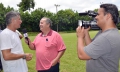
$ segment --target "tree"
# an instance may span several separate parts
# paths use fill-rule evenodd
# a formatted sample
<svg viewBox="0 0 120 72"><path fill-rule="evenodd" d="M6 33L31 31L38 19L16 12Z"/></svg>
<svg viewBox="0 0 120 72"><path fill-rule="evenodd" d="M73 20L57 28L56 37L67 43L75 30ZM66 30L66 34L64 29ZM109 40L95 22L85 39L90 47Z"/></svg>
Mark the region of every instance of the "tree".
<svg viewBox="0 0 120 72"><path fill-rule="evenodd" d="M14 11L14 9L9 6L8 7L4 7L4 6L1 2L0 5L0 25L3 30L6 26L5 23L5 17L6 13L12 10Z"/></svg>
<svg viewBox="0 0 120 72"><path fill-rule="evenodd" d="M35 4L34 0L23 0L18 4L17 5L19 8L19 10L25 12L23 11L30 10L32 7L34 10Z"/></svg>
<svg viewBox="0 0 120 72"><path fill-rule="evenodd" d="M0 5L0 24L4 24L4 18L5 8L3 4L1 2Z"/></svg>
<svg viewBox="0 0 120 72"><path fill-rule="evenodd" d="M28 30L26 31L33 32L39 32L40 31L39 27L40 19L45 16L45 17L49 17L49 18L53 17L53 13L50 12L45 10L46 9L39 8L35 10L30 13L26 11L27 12L20 12L21 16L22 22L21 28L19 29L21 32L22 28L26 28Z"/></svg>
<svg viewBox="0 0 120 72"><path fill-rule="evenodd" d="M57 16L58 17L56 21L58 20L59 29L62 31L70 31L74 29L74 25L78 26L77 25L77 20L79 19L76 20L75 18L77 17L73 10L69 9L65 9L67 10L62 10L58 11Z"/></svg>

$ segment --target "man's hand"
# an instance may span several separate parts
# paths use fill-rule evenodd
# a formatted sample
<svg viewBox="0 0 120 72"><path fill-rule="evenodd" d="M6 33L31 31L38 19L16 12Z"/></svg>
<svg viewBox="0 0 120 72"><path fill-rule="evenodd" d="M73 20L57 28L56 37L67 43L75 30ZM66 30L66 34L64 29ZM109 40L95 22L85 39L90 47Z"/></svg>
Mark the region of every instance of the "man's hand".
<svg viewBox="0 0 120 72"><path fill-rule="evenodd" d="M24 58L28 61L30 61L32 58L32 54L28 53L25 54L26 58Z"/></svg>
<svg viewBox="0 0 120 72"><path fill-rule="evenodd" d="M28 38L29 39L25 39L25 43L28 44L32 43L30 42L32 41Z"/></svg>
<svg viewBox="0 0 120 72"><path fill-rule="evenodd" d="M78 26L76 29L77 37L80 38L84 38L85 34L84 33L84 27Z"/></svg>
<svg viewBox="0 0 120 72"><path fill-rule="evenodd" d="M89 33L90 27L90 25L88 28L84 30L85 35Z"/></svg>
<svg viewBox="0 0 120 72"><path fill-rule="evenodd" d="M52 66L56 65L58 61L59 60L54 59L51 63L52 63Z"/></svg>

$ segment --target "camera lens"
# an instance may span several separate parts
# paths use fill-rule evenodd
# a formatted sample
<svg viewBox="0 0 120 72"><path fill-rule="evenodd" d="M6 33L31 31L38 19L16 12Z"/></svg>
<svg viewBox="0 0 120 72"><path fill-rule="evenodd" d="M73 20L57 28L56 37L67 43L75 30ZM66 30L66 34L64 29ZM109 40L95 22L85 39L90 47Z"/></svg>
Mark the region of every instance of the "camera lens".
<svg viewBox="0 0 120 72"><path fill-rule="evenodd" d="M78 20L78 26L82 26L82 20Z"/></svg>

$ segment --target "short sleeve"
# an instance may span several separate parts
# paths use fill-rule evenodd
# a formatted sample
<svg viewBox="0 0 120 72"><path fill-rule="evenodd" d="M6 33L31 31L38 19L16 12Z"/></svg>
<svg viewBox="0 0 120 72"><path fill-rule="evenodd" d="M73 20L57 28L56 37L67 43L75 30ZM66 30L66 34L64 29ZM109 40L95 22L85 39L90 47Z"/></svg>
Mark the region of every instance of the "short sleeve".
<svg viewBox="0 0 120 72"><path fill-rule="evenodd" d="M57 39L57 47L58 51L61 51L66 49L66 47L63 41L61 36L58 34L57 37L56 41Z"/></svg>
<svg viewBox="0 0 120 72"><path fill-rule="evenodd" d="M111 51L111 46L109 41L104 37L98 37L95 39L88 45L84 48L85 53L91 57L91 58L96 59L105 54Z"/></svg>
<svg viewBox="0 0 120 72"><path fill-rule="evenodd" d="M16 31L20 37L21 34L22 35L17 29Z"/></svg>
<svg viewBox="0 0 120 72"><path fill-rule="evenodd" d="M12 42L11 37L6 34L0 34L0 46L1 50L9 49L13 48L12 44L11 40Z"/></svg>

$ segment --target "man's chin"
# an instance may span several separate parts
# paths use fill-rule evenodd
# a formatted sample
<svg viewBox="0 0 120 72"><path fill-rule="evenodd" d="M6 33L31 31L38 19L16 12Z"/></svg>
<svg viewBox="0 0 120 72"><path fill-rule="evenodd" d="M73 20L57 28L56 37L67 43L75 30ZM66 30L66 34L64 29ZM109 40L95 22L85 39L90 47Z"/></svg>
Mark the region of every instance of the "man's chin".
<svg viewBox="0 0 120 72"><path fill-rule="evenodd" d="M21 26L17 27L17 29L21 28L19 27Z"/></svg>
<svg viewBox="0 0 120 72"><path fill-rule="evenodd" d="M41 32L43 29L44 28L40 28Z"/></svg>
<svg viewBox="0 0 120 72"><path fill-rule="evenodd" d="M18 28L20 28L19 26Z"/></svg>

